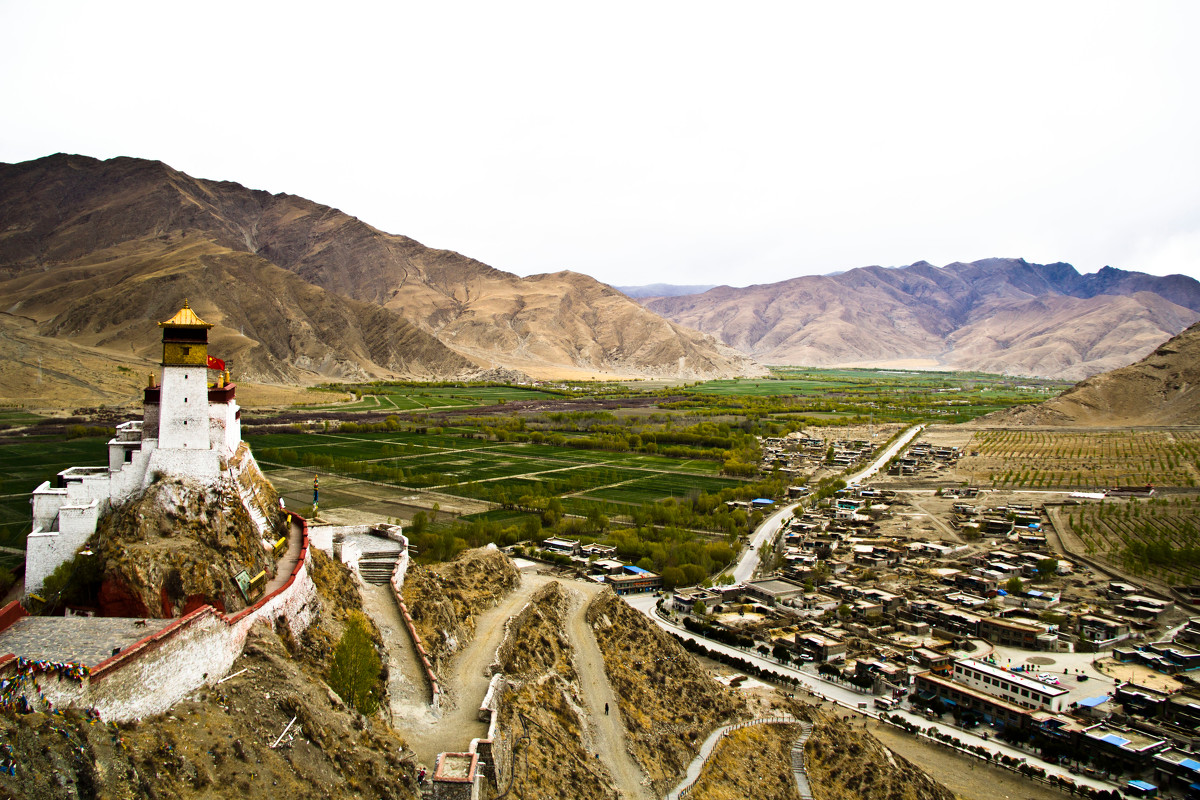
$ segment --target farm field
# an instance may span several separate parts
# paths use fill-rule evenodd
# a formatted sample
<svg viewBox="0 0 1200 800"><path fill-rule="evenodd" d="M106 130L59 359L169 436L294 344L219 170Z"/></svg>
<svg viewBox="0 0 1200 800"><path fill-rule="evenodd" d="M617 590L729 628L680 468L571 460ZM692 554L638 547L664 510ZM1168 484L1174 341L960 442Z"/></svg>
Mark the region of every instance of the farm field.
<svg viewBox="0 0 1200 800"><path fill-rule="evenodd" d="M305 409L314 410L384 412L382 413L481 407L516 401L555 398L560 395L529 388L506 386L432 386L393 384L369 384L338 387L337 392L353 391L361 395L358 400L347 403L335 403L315 405L304 405Z"/></svg>
<svg viewBox="0 0 1200 800"><path fill-rule="evenodd" d="M765 407L781 418L801 414L812 419L833 419L868 415L882 421L910 422L920 419L939 419L949 422L962 422L1012 405L1042 401L1061 392L1068 384L1036 379L1022 379L978 373L926 372L895 370L773 368L771 379L741 379L708 381L684 389L689 396L706 398L716 408L728 403L729 409Z"/></svg>
<svg viewBox="0 0 1200 800"><path fill-rule="evenodd" d="M93 466L107 463L107 438L82 438L63 441L50 437L32 437L28 440L0 446L0 546L23 549L25 536L31 529L30 493L44 480L53 482L59 471L74 466ZM0 564L5 564L7 559L0 557Z"/></svg>
<svg viewBox="0 0 1200 800"><path fill-rule="evenodd" d="M637 505L641 503L740 486L745 482L715 475L721 466L717 462L670 458L636 453L616 453L528 443L503 443L446 435L399 432L354 434L328 433L298 434L271 434L246 437L265 472L300 467L394 485L403 490L434 489L444 493L496 503L514 503L523 495L548 496L563 495Z"/></svg>
<svg viewBox="0 0 1200 800"><path fill-rule="evenodd" d="M1120 485L1136 486L1195 487L1200 483L1200 431L1114 430L1072 431L988 430L976 432L966 447L967 454L957 465L958 475L974 484L999 488L1102 489Z"/></svg>
<svg viewBox="0 0 1200 800"><path fill-rule="evenodd" d="M1200 499L1194 495L1083 505L1066 515L1071 528L1084 544L1087 553L1107 560L1115 566L1135 575L1150 577L1169 584L1200 583Z"/></svg>

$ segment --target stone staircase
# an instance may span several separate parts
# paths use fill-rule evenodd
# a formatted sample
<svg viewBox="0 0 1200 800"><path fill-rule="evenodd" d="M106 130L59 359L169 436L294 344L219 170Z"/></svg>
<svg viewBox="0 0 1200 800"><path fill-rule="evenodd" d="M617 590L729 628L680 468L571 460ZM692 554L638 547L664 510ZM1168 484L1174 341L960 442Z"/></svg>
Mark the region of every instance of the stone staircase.
<svg viewBox="0 0 1200 800"><path fill-rule="evenodd" d="M374 551L364 553L358 561L358 570L363 581L373 585L384 585L389 582L397 562L401 555L401 550L391 550L387 551Z"/></svg>
<svg viewBox="0 0 1200 800"><path fill-rule="evenodd" d="M801 734L793 745L791 752L792 768L797 785L799 795L802 800L814 800L809 782L805 765L805 744L812 732L812 724L805 722L801 722Z"/></svg>

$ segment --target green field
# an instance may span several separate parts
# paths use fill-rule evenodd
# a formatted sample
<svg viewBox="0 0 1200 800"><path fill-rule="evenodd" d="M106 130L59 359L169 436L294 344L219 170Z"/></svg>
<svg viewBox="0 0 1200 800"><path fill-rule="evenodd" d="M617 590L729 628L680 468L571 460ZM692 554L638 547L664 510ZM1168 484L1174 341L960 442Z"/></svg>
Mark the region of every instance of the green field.
<svg viewBox="0 0 1200 800"><path fill-rule="evenodd" d="M335 411L394 412L474 408L524 400L555 398L560 395L533 389L509 386L429 386L398 384L364 384L330 387L336 392L352 391L359 395L359 399L349 403L336 403L324 405L304 405L306 409Z"/></svg>
<svg viewBox="0 0 1200 800"><path fill-rule="evenodd" d="M302 466L413 489L434 488L452 494L500 503L513 502L526 493L541 496L578 495L594 499L634 504L739 486L743 481L716 476L721 466L715 462L674 458L636 453L617 453L529 443L500 443L454 436L399 432L356 434L324 433L302 434L272 434L246 437L266 471Z"/></svg>
<svg viewBox="0 0 1200 800"><path fill-rule="evenodd" d="M52 482L59 471L74 466L99 466L107 463L107 438L80 438L65 441L49 437L32 437L0 447L0 546L24 548L24 538L31 528L30 494L42 482L48 480Z"/></svg>

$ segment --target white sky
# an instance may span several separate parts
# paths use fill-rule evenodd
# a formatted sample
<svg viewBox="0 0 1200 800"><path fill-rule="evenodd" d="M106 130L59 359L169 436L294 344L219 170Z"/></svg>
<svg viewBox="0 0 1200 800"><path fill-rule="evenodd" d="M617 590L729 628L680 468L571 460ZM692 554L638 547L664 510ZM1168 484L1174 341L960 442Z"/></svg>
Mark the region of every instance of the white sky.
<svg viewBox="0 0 1200 800"><path fill-rule="evenodd" d="M1105 265L1200 278L1200 3L1190 2L750 2L571 2L207 3L37 2L0 0L0 161L21 161L59 152L158 159L192 175L302 196L344 210L385 231L457 251L518 275L572 269L618 285L660 282L747 285L874 264L945 263L997 256L1070 262L1086 273Z"/></svg>

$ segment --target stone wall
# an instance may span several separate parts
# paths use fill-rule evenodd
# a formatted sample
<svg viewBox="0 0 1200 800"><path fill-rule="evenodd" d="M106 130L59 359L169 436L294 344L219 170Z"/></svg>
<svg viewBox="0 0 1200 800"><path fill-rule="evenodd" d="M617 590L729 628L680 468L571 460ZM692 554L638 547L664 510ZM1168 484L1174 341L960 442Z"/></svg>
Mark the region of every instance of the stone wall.
<svg viewBox="0 0 1200 800"><path fill-rule="evenodd" d="M402 535L398 526L393 526L388 532L388 538L401 542L403 546L400 557L397 562L390 581L391 590L411 639L417 656L420 661L430 687L430 704L435 713L440 711L441 697L441 689L427 652L417 631L412 617L402 596L403 585L410 562L407 538Z"/></svg>
<svg viewBox="0 0 1200 800"><path fill-rule="evenodd" d="M252 606L233 615L224 615L208 605L170 623L96 666L81 683L65 678L40 678L39 683L45 698L58 707L73 706L96 709L107 721L125 721L161 713L202 686L215 684L240 654L251 628L260 621L272 624L282 618L297 639L311 623L317 612L316 589L309 572L310 556L307 521L292 514L293 534L301 536L301 555L287 582ZM0 675L8 677L16 675L16 657L9 655L0 660Z"/></svg>

